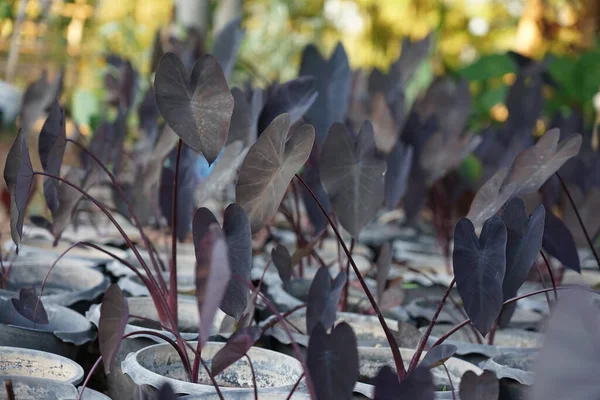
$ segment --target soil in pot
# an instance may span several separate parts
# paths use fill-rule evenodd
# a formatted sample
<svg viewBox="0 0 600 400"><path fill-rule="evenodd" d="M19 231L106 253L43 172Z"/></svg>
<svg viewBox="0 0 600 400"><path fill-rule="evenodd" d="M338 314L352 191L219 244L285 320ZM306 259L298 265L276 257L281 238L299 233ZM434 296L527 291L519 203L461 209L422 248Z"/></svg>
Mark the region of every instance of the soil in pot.
<svg viewBox="0 0 600 400"><path fill-rule="evenodd" d="M159 344L145 348L127 356L126 360L122 364L122 369L124 373L130 376L137 385L149 385L158 389L166 382L170 383L176 393L183 394L197 394L215 391L204 369L200 370L199 384L188 382L181 362L175 350L169 344ZM247 354L252 361L256 376L256 380L259 392L278 392L291 389L303 372L301 364L294 358L262 348L252 347ZM242 358L215 377L223 393L242 391L252 387L252 374L247 359ZM225 343L207 342L202 350L202 356L210 367L211 358L223 347Z"/></svg>
<svg viewBox="0 0 600 400"><path fill-rule="evenodd" d="M76 363L64 357L50 353L36 350L4 346L0 346L0 376L15 376L33 378L42 378L64 383L77 384L83 379L83 369Z"/></svg>
<svg viewBox="0 0 600 400"><path fill-rule="evenodd" d="M11 300L7 298L0 298L0 346L11 346L45 351L61 355L69 358L75 359L85 343L89 342L96 337L96 333L92 325L83 316L68 308L53 304L46 304L45 308L49 319L49 324L35 324L21 316L14 308Z"/></svg>
<svg viewBox="0 0 600 400"><path fill-rule="evenodd" d="M0 290L0 295L18 298L18 291L23 288L36 288L36 293L40 293L42 284L46 278L42 299L45 304L51 303L71 308L81 313L85 312L104 292L109 287L109 281L102 273L94 269L83 267L75 262L59 263L50 271L52 264L50 260L39 262L32 258L15 261L11 268L8 284L5 290Z"/></svg>

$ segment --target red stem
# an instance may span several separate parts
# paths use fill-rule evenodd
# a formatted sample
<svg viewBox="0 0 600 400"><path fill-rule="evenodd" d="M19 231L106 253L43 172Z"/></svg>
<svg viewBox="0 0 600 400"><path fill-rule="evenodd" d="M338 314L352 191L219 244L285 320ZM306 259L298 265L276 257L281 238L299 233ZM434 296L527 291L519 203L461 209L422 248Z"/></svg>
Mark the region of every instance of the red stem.
<svg viewBox="0 0 600 400"><path fill-rule="evenodd" d="M180 160L183 142L180 138L178 144L175 166L175 171L173 187L172 221L172 253L170 273L169 298L169 305L174 315L177 315L177 268L177 222L178 188L178 183Z"/></svg>
<svg viewBox="0 0 600 400"><path fill-rule="evenodd" d="M403 380L406 374L406 370L397 343L386 322L374 298L362 276L342 238L337 228L319 200L312 190L297 173L295 176L301 183L315 201L328 221L334 232L339 242L342 246L364 291L369 300L370 303L374 310L385 333L392 352L400 380Z"/></svg>
<svg viewBox="0 0 600 400"><path fill-rule="evenodd" d="M298 386L304 376L304 374L303 372L295 383L286 399L286 400L290 400Z"/></svg>
<svg viewBox="0 0 600 400"><path fill-rule="evenodd" d="M346 267L346 276L347 278L343 289L342 298L342 311L346 312L348 309L348 297L350 277L350 262L351 261L347 260ZM352 254L355 244L355 239L353 238L351 239L350 250L350 254ZM341 270L341 266L340 264L340 268Z"/></svg>
<svg viewBox="0 0 600 400"><path fill-rule="evenodd" d="M538 262L536 261L534 261L534 265L535 265L538 272L542 286L543 289L547 288L546 287L544 277L540 266ZM551 303L550 298L548 293L545 293L545 295L547 302L549 308L551 305ZM554 284L553 287L554 288L555 288Z"/></svg>
<svg viewBox="0 0 600 400"><path fill-rule="evenodd" d="M558 297L556 287L556 283L552 269L550 265L549 261L541 249L540 253L545 262L551 280L552 286L554 293L555 301Z"/></svg>
<svg viewBox="0 0 600 400"><path fill-rule="evenodd" d="M255 400L258 400L258 391L255 373L252 362L248 354L245 354L246 359L247 358L251 372L252 376L253 387L254 389L254 394Z"/></svg>

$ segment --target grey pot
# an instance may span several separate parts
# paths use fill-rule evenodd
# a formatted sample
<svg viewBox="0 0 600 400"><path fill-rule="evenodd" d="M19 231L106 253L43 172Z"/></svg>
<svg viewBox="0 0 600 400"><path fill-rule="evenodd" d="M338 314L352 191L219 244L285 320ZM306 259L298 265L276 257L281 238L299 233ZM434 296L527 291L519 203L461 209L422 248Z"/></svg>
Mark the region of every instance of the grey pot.
<svg viewBox="0 0 600 400"><path fill-rule="evenodd" d="M31 258L21 261L14 262L11 268L7 290L0 290L0 295L18 298L19 289L34 287L39 294L43 281L47 278L41 300L46 304L50 303L72 308L82 313L86 311L92 303L100 297L108 287L110 283L106 277L99 271L77 265L77 261L59 262L51 271L52 261L39 261Z"/></svg>
<svg viewBox="0 0 600 400"><path fill-rule="evenodd" d="M199 381L208 383L195 384L187 381L182 365L174 349L168 344L157 344L128 355L122 363L122 370L138 385L148 385L158 389L165 383L169 383L177 394L194 394L211 393L215 390L202 368ZM280 393L287 390L288 393L303 373L302 367L299 361L283 354L257 347L252 347L247 353L252 361L255 373L259 396L263 393ZM221 385L225 385L219 388L225 396L237 392L243 392L252 387L252 375L246 358L242 358L214 378ZM212 358L225 344L218 342L207 342L202 349L202 356L209 366ZM189 353L192 360L194 355Z"/></svg>
<svg viewBox="0 0 600 400"><path fill-rule="evenodd" d="M19 257L40 257L40 256L57 258L66 250L71 246L71 243L64 241L59 242L57 246L53 246L53 240L49 237L27 237L22 243L19 248ZM111 256L99 250L88 247L82 246L73 248L63 257L64 259L79 260L96 265L114 260ZM125 251L112 246L100 245L103 248L121 258L125 255ZM15 248L13 241L6 241L3 246L5 251L9 251Z"/></svg>
<svg viewBox="0 0 600 400"><path fill-rule="evenodd" d="M152 345L166 342L151 335L140 334L123 340L111 372L106 379L109 395L115 399L124 400L133 399L136 386L130 378L122 373L121 364L129 353L133 353ZM193 297L180 296L178 300L178 308L179 328L183 338L189 341L198 339L199 316L196 301ZM138 316L158 321L158 315L152 299L148 297L133 297L127 299L130 312ZM138 323L133 318L124 330L126 334L143 330L157 332L175 339L171 332L145 327L142 322ZM89 321L98 326L100 315L100 305L93 305L86 314ZM225 314L218 310L213 325L214 333L217 333Z"/></svg>
<svg viewBox="0 0 600 400"><path fill-rule="evenodd" d="M136 274L132 276L125 276L118 280L118 285L126 294L134 297L149 296L150 294L147 288ZM185 270L182 272L178 270L177 283L177 290L179 294L188 295L193 295L195 292L195 276L191 270L189 271ZM162 274L168 286L169 278L169 274L165 272ZM143 273L144 277L148 274Z"/></svg>
<svg viewBox="0 0 600 400"><path fill-rule="evenodd" d="M53 399L62 400L72 400L76 399L78 394L77 390L73 384L55 381L50 379L36 378L17 376L0 376L0 384L2 388L0 391L0 400L8 400L6 391L4 390L5 382L9 380L12 382L14 392L16 400L24 399L47 400Z"/></svg>
<svg viewBox="0 0 600 400"><path fill-rule="evenodd" d="M527 351L508 352L497 355L480 364L482 369L493 371L500 380L500 400L527 400L530 386L534 383L534 374L531 370L536 360L538 353L537 349L531 349Z"/></svg>
<svg viewBox="0 0 600 400"><path fill-rule="evenodd" d="M542 345L544 336L542 333L510 328L497 330L495 334L494 345L489 345L484 338L482 344L477 343L474 338L474 332L468 327L464 327L444 341L445 344L451 344L457 347L456 354L461 356L474 355L480 355L489 358L505 353L517 353L522 351L527 352L531 349L539 349ZM454 326L450 324L438 324L434 326L428 341L431 346L438 338L450 330ZM420 330L423 334L427 328L423 327Z"/></svg>
<svg viewBox="0 0 600 400"><path fill-rule="evenodd" d="M46 304L45 308L48 315L49 323L45 325L33 323L16 312L9 298L0 298L0 346L10 346L50 352L70 358L75 359L82 345L91 341L96 338L96 331L86 318L74 311L65 307L53 304Z"/></svg>
<svg viewBox="0 0 600 400"><path fill-rule="evenodd" d="M75 385L82 381L84 373L83 368L73 361L64 357L50 353L36 350L4 346L0 346L0 375L5 377L10 376L28 378L37 378L48 379L53 381Z"/></svg>
<svg viewBox="0 0 600 400"><path fill-rule="evenodd" d="M99 392L89 388L85 388L84 392L83 390L82 400L111 400L111 398ZM83 389L84 388L80 387L76 389L79 394Z"/></svg>

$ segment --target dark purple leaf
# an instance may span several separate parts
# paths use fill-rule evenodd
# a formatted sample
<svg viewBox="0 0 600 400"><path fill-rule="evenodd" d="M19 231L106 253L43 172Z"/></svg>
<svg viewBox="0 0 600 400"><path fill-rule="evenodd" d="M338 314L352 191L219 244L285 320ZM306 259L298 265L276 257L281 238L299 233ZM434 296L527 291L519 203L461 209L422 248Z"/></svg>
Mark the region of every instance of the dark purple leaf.
<svg viewBox="0 0 600 400"><path fill-rule="evenodd" d="M413 158L413 148L404 144L400 139L396 144L391 152L386 158L387 169L384 180L385 201L388 209L391 210L395 209L406 193L407 186Z"/></svg>
<svg viewBox="0 0 600 400"><path fill-rule="evenodd" d="M338 43L329 60L325 61L314 45L308 45L303 52L299 76L309 75L316 78L318 95L311 107L305 114L306 121L314 126L316 134L316 141L320 146L324 143L330 127L334 122L343 122L348 108L352 74L346 53L342 44Z"/></svg>
<svg viewBox="0 0 600 400"><path fill-rule="evenodd" d="M173 389L169 383L165 382L161 387L158 393L158 399L156 400L175 400L177 397Z"/></svg>
<svg viewBox="0 0 600 400"><path fill-rule="evenodd" d="M474 371L466 371L463 375L461 379L459 393L461 400L498 400L500 391L499 386L499 382L493 371L484 371L479 377Z"/></svg>
<svg viewBox="0 0 600 400"><path fill-rule="evenodd" d="M38 144L38 150L40 159L44 172L60 177L60 171L66 146L66 134L64 110L61 109L57 99L54 100L47 118L40 132ZM48 207L52 212L56 211L59 205L58 192L59 182L51 178L45 177L43 187L44 195Z"/></svg>
<svg viewBox="0 0 600 400"><path fill-rule="evenodd" d="M238 360L242 358L260 337L262 329L257 326L252 326L237 329L228 340L224 347L221 348L214 356L212 360L211 369L213 376L216 376Z"/></svg>
<svg viewBox="0 0 600 400"><path fill-rule="evenodd" d="M267 101L263 109L258 122L258 128L260 132L264 131L271 122L280 114L288 113L290 117L290 123L293 124L301 118L314 102L317 96L317 92L315 89L315 78L311 77L300 77L282 84L276 85L270 93Z"/></svg>
<svg viewBox="0 0 600 400"><path fill-rule="evenodd" d="M353 389L359 376L359 361L356 337L351 327L344 321L335 327L329 336L322 324L317 324L310 336L307 353L307 365L318 400L337 399L343 400L352 398Z"/></svg>
<svg viewBox="0 0 600 400"><path fill-rule="evenodd" d="M217 223L212 223L205 227L205 214L199 210L194 214L193 223L193 234L196 259L195 281L198 309L200 314L199 331L199 341L202 346L208 339L212 331L213 321L216 312L224 297L231 275L228 258L227 245L222 231ZM206 228L206 233L202 235L198 233Z"/></svg>
<svg viewBox="0 0 600 400"><path fill-rule="evenodd" d="M309 125L303 125L293 131L289 138L290 118L288 114L283 114L274 119L248 152L241 168L236 188L236 201L244 210L247 214L251 224L252 232L255 233L264 227L276 213L291 180L296 172L304 165L310 153L314 140L314 128Z"/></svg>
<svg viewBox="0 0 600 400"><path fill-rule="evenodd" d="M320 171L323 184L329 196L333 210L335 211L340 223L354 238L358 238L361 230L375 215L383 201L384 187L383 175L386 169L385 161L378 157L373 138L373 128L370 122L366 121L361 128L358 137L354 137L343 124L336 123L330 128L328 136L321 150L321 156Z"/></svg>
<svg viewBox="0 0 600 400"><path fill-rule="evenodd" d="M597 399L600 392L600 383L597 372L600 367L600 359L598 351L600 345L598 333L600 329L600 323L598 301L597 297L577 288L566 292L562 292L546 326L544 344L536 361L534 368L536 384L531 388L531 400L568 400L575 399L588 400Z"/></svg>
<svg viewBox="0 0 600 400"><path fill-rule="evenodd" d="M336 310L343 287L346 281L346 273L341 270L332 283L328 269L321 267L317 272L313 280L309 289L306 316L307 333L311 333L314 327L319 324L327 330L333 325L336 319Z"/></svg>
<svg viewBox="0 0 600 400"><path fill-rule="evenodd" d="M63 80L63 71L61 70L56 76L53 81L48 81L47 69L44 69L39 79L33 82L28 86L23 95L20 114L19 117L21 125L26 135L30 134L36 122L50 107L53 101L60 96Z"/></svg>
<svg viewBox="0 0 600 400"><path fill-rule="evenodd" d="M545 225L542 243L542 247L546 252L560 261L565 267L573 270L576 272L581 273L580 261L575 242L571 233L568 228L561 219L555 216L550 210L546 210L545 215Z"/></svg>
<svg viewBox="0 0 600 400"><path fill-rule="evenodd" d="M251 99L248 101L244 92L237 88L232 88L232 94L234 101L234 107L228 134L227 143L230 144L237 140L242 140L244 147L249 147L256 141L258 134L258 120L263 104L263 92L259 89L253 91Z"/></svg>
<svg viewBox="0 0 600 400"><path fill-rule="evenodd" d="M24 288L19 291L19 299L11 298L13 306L18 313L31 322L38 324L49 324L48 316L41 299L37 296L34 288Z"/></svg>
<svg viewBox="0 0 600 400"><path fill-rule="evenodd" d="M389 242L385 242L381 248L377 259L376 266L377 299L379 305L381 303L383 294L384 293L387 281L391 267L392 259L392 251Z"/></svg>
<svg viewBox="0 0 600 400"><path fill-rule="evenodd" d="M12 238L17 247L17 254L22 237L23 224L26 210L27 202L33 180L33 170L29 154L26 135L24 130L20 129L7 155L4 172L4 179L11 197L10 218L10 226Z"/></svg>
<svg viewBox="0 0 600 400"><path fill-rule="evenodd" d="M190 231L191 226L189 216L193 213L195 206L195 200L194 195L197 183L196 172L196 161L198 156L191 148L184 144L182 150L180 161L178 185L177 220L177 230L176 234L179 241L184 241ZM168 164L164 166L160 177L159 194L159 204L161 212L167 221L169 227L173 227L172 220L173 194L175 177L175 164L177 148L174 148L168 160Z"/></svg>
<svg viewBox="0 0 600 400"><path fill-rule="evenodd" d="M464 305L465 310L474 325L483 336L487 334L500 312L503 304L502 285L506 268L506 247L507 237L506 228L500 217L494 216L485 222L479 238L477 238L473 225L469 219L461 218L455 226L454 235L453 266L457 289Z"/></svg>
<svg viewBox="0 0 600 400"><path fill-rule="evenodd" d="M99 320L98 331L99 349L106 373L110 373L111 366L114 362L120 347L123 335L124 335L129 316L128 304L120 287L116 284L112 284L106 291L103 298L100 310L101 315Z"/></svg>
<svg viewBox="0 0 600 400"><path fill-rule="evenodd" d="M287 282L291 279L292 275L292 258L288 250L284 245L278 244L272 249L271 253L272 261L278 271L280 277L283 282Z"/></svg>
<svg viewBox="0 0 600 400"><path fill-rule="evenodd" d="M542 240L544 229L545 210L543 205L539 205L535 210L533 214L528 219L524 202L519 198L513 198L506 205L502 213L501 217L506 227L507 233L506 256L506 269L503 284L503 297L504 301L516 296L518 290L526 280L533 263L537 258L542 245Z"/></svg>
<svg viewBox="0 0 600 400"><path fill-rule="evenodd" d="M240 45L245 35L245 30L241 28L241 17L237 17L228 22L224 27L215 34L211 52L219 62L223 71L225 77L229 80L236 61Z"/></svg>
<svg viewBox="0 0 600 400"><path fill-rule="evenodd" d="M165 53L158 64L154 83L157 107L165 120L177 135L191 148L202 153L210 163L214 162L226 142L231 117L233 110L233 97L230 92L225 77L217 59L210 55L204 55L196 63L190 75L178 57L172 53Z"/></svg>
<svg viewBox="0 0 600 400"><path fill-rule="evenodd" d="M481 226L484 222L498 211L514 193L516 188L516 183L503 185L509 169L504 168L497 171L477 192L471 204L467 217L476 226Z"/></svg>
<svg viewBox="0 0 600 400"><path fill-rule="evenodd" d="M423 359L418 365L424 367L431 369L437 367L441 365L456 353L457 349L456 345L446 344L437 345L429 350L426 355Z"/></svg>
<svg viewBox="0 0 600 400"><path fill-rule="evenodd" d="M249 221L243 209L233 202L225 210L224 215L223 230L226 238L229 263L231 270L231 278L220 306L223 311L237 320L241 317L247 305L249 288L248 287L252 265L252 239Z"/></svg>
<svg viewBox="0 0 600 400"><path fill-rule="evenodd" d="M151 149L155 143L159 135L158 117L160 116L155 99L154 88L150 86L145 94L138 110L138 116L140 128L142 145L136 144L136 147L140 147L143 149Z"/></svg>
<svg viewBox="0 0 600 400"><path fill-rule="evenodd" d="M302 171L302 178L315 195L327 213L331 213L331 206L326 192L322 184L319 169L319 164L320 152L318 144L315 141L309 157ZM328 222L320 207L305 187L300 185L301 194L306 210L308 216L314 229L315 235L323 231L327 226Z"/></svg>
<svg viewBox="0 0 600 400"><path fill-rule="evenodd" d="M397 373L393 371L390 367L386 365L380 369L375 379L374 386L374 395L373 400L434 400L434 384L432 375L427 367L419 366L401 382L399 382Z"/></svg>

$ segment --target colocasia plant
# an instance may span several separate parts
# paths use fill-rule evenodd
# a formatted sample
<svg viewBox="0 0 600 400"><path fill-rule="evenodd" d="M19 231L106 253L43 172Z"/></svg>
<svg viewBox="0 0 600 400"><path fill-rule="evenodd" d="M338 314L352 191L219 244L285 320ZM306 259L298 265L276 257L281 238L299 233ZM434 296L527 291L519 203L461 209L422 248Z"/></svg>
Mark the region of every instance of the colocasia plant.
<svg viewBox="0 0 600 400"><path fill-rule="evenodd" d="M384 202L394 209L407 192L415 197L405 199L405 209L414 200L414 210L421 209L426 185L436 181L458 165L480 140L462 134L468 111L468 85L439 79L405 117L403 87L429 47L429 38L421 44L412 44L390 72L399 76L400 87L377 84L392 78L375 74L369 78L369 91L384 93L374 97L375 119L354 124L345 120L351 87L351 74L343 47L339 45L327 61L311 46L304 51L300 78L273 86L264 93L257 91L249 95L237 89L230 90L226 78L232 67L232 54L202 55L190 70L175 54L166 52L157 64L154 85L154 110L151 97L143 100L147 113L162 116L167 125L161 136L150 121L142 121L152 150L149 159L137 165L136 176L145 177L126 189L116 177L121 162L106 152L132 103L131 82L137 78L129 66L121 63L122 79L110 81L110 101L120 109L116 122L103 124L100 136L87 147L66 137L64 112L55 100L40 134L39 153L43 171L33 171L25 131L20 129L7 157L4 176L11 198L10 228L14 243L20 247L28 197L36 176L44 177L43 193L53 218L51 229L58 240L82 197L100 209L119 231L138 263L137 267L89 241L70 246L86 245L107 253L132 270L146 286L155 305L162 329L174 338L152 330L124 334L129 319L134 317L120 288L112 284L103 297L99 327L100 357L90 372L83 386L101 362L109 374L123 339L136 334L155 335L175 348L189 381L198 383L201 367L206 371L218 395L223 398L215 377L246 354L268 328L253 325L253 307L260 299L276 316L275 323L281 322L303 367L307 390L313 399L350 399L360 374L356 335L347 323L335 321L340 299L346 300L350 276L355 275L387 337L395 368L383 367L374 379L374 399L433 399L434 385L430 369L441 365L458 350L444 341L462 327L471 326L492 343L495 330L509 321L517 299L559 289L553 281L553 288L516 296L542 248L572 269L580 270L573 241L561 242L566 228L560 219L541 205L529 216L520 197L536 191L579 151L583 138L577 134L560 140L559 130L548 130L534 146L522 150L507 167L499 170L478 190L468 214L454 226L453 278L411 360L403 360L393 331L388 326L380 309L391 262L390 245L384 246L377 262L377 292L374 297L352 256L352 245ZM278 210L287 215L307 256L324 231L332 231L349 263L334 279L325 265L319 268L311 284L306 312L308 347L305 359L291 335L291 326L280 313L251 281L252 235L268 227ZM200 152L210 166L218 160L232 136L250 146L240 168L235 188L236 202L225 208L222 225L208 208L195 209L194 159ZM199 315L198 339L194 346L183 339L177 321L177 242L185 238L191 228L195 254L195 293ZM165 280L156 250L143 229L151 212L142 210L140 193L153 193L171 230L171 255ZM108 177L122 213L136 226L150 261L145 259L109 209L87 191L101 177ZM455 285L468 318L430 345L431 331ZM202 347L209 341L217 308L236 320L235 330L209 365L202 357ZM493 375L464 375L459 390L461 399L497 398L497 380ZM36 292L25 288L13 302L16 311L34 323L47 323L48 316ZM67 142L79 147L86 157L87 167L82 174L70 173L61 178L61 165ZM300 217L281 206L290 189L297 203L301 194L314 230L311 242L305 241ZM270 255L282 281L291 280L298 260L283 246L275 246ZM232 45L239 45L238 25L229 26ZM572 305L566 301L556 319L564 318ZM349 250L339 228L344 228L352 237ZM556 373L547 366L540 369L545 377ZM559 340L560 332L550 338Z"/></svg>

